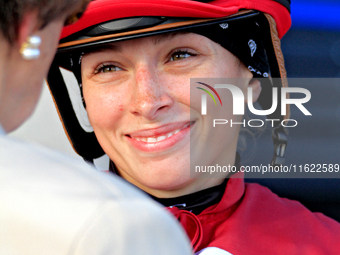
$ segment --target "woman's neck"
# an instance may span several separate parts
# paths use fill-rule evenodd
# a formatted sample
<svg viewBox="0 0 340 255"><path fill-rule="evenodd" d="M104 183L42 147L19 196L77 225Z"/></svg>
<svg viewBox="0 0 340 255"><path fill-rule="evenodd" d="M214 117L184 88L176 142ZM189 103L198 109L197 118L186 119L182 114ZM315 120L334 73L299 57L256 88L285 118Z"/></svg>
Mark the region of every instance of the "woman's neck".
<svg viewBox="0 0 340 255"><path fill-rule="evenodd" d="M160 198L173 198L183 196L197 192L217 186L223 183L225 179L229 177L230 173L226 173L223 175L219 175L219 177L211 178L213 177L207 178L192 178L186 183L182 183L181 186L161 189L155 189L145 186L141 183L137 183L134 179L127 175L122 171L120 172L116 167L115 165L111 160L110 165L110 171L126 180L145 192L155 197ZM232 165L235 165L237 169L239 169L240 163L240 158L238 153L236 153L236 158L234 155L234 161Z"/></svg>

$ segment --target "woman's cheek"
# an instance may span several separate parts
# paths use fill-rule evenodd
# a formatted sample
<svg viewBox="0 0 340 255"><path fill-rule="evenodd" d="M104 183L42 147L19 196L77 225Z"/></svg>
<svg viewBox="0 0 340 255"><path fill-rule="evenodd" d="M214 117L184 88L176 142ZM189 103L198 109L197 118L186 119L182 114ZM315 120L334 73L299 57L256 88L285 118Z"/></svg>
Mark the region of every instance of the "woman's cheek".
<svg viewBox="0 0 340 255"><path fill-rule="evenodd" d="M86 108L88 116L90 123L93 127L104 128L113 128L113 125L118 123L119 119L122 118L124 112L126 108L125 105L126 105L123 101L124 95L116 91L115 92L111 91L100 91L88 90L86 93L84 90L84 96L86 104Z"/></svg>

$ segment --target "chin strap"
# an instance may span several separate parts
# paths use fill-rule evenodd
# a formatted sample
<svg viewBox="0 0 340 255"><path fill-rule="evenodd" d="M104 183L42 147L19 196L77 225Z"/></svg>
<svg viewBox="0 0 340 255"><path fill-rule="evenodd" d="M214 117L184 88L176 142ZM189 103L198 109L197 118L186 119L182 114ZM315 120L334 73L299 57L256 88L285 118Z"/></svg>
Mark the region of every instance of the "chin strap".
<svg viewBox="0 0 340 255"><path fill-rule="evenodd" d="M284 164L285 160L285 153L287 145L288 139L288 132L285 127L284 127L280 124L272 130L272 138L274 145L274 154L271 163L272 166L280 166Z"/></svg>
<svg viewBox="0 0 340 255"><path fill-rule="evenodd" d="M95 166L94 161L94 159L88 159L83 157L83 160L88 164L91 166Z"/></svg>

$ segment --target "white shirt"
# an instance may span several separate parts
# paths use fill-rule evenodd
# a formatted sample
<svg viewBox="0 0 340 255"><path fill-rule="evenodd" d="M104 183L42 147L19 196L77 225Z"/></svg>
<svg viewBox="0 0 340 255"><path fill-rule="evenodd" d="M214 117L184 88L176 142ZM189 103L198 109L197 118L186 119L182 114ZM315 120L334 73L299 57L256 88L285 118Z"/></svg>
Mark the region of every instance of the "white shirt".
<svg viewBox="0 0 340 255"><path fill-rule="evenodd" d="M186 236L177 222L159 206L134 188L118 178L105 173L101 173L83 163L43 147L15 140L4 135L5 131L0 127L0 255L62 255L79 254L83 255L114 254L162 254L181 255L191 254L191 250Z"/></svg>

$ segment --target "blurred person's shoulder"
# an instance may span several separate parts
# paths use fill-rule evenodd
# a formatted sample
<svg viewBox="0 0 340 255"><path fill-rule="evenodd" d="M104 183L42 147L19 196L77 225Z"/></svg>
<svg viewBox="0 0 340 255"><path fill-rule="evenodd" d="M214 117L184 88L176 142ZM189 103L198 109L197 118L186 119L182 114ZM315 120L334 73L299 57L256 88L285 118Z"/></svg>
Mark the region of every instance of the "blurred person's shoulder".
<svg viewBox="0 0 340 255"><path fill-rule="evenodd" d="M6 178L11 178L17 182L23 181L28 185L37 185L37 183L31 183L30 181L46 182L55 183L61 182L63 185L63 189L79 189L86 186L86 192L92 192L96 190L102 192L109 192L118 196L128 197L131 196L143 197L143 195L135 190L132 186L119 178L115 178L109 174L100 172L83 161L74 158L57 151L51 149L40 145L14 139L7 136L0 136L0 163L2 170L0 174L3 175L2 181ZM54 188L49 185L44 188Z"/></svg>
<svg viewBox="0 0 340 255"><path fill-rule="evenodd" d="M28 254L85 254L133 254L137 253L178 254L190 254L190 249L185 234L179 227L176 221L159 206L136 188L117 177L109 174L100 172L83 162L41 146L16 140L5 136L0 136L0 200L1 208L0 217L0 241L0 254Z"/></svg>

